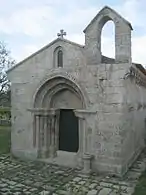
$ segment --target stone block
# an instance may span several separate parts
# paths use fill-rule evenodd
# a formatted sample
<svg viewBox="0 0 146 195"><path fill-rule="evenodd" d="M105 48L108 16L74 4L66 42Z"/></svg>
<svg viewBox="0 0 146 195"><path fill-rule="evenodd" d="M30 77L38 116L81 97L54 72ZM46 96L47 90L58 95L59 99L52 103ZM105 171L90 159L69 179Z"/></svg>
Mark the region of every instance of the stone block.
<svg viewBox="0 0 146 195"><path fill-rule="evenodd" d="M102 188L104 189L100 190L99 195L108 195L112 190L109 188Z"/></svg>

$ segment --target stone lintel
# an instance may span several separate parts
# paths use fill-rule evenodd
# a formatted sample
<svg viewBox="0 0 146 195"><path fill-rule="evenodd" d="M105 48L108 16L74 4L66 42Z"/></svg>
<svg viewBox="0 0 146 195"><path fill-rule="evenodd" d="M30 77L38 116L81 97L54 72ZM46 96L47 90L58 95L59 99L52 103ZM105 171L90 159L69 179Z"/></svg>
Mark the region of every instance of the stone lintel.
<svg viewBox="0 0 146 195"><path fill-rule="evenodd" d="M55 109L51 108L52 109L38 108L31 108L33 109L28 109L28 111L29 111L35 115L43 115L50 116L54 116L59 114L59 109Z"/></svg>
<svg viewBox="0 0 146 195"><path fill-rule="evenodd" d="M79 118L85 119L87 115L88 116L93 114L94 115L98 112L96 111L84 110L76 109L78 110L74 110L75 115Z"/></svg>

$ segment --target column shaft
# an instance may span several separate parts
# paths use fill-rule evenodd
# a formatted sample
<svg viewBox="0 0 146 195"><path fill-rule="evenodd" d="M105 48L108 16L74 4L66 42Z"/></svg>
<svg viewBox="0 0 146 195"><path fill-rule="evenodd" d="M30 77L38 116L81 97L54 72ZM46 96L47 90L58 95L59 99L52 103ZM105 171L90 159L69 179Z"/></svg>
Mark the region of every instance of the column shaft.
<svg viewBox="0 0 146 195"><path fill-rule="evenodd" d="M50 118L51 122L51 141L50 150L50 154L52 158L56 157L56 153L55 140L55 129L56 125L55 124L56 120L55 119L55 115L51 115L50 117L52 118Z"/></svg>

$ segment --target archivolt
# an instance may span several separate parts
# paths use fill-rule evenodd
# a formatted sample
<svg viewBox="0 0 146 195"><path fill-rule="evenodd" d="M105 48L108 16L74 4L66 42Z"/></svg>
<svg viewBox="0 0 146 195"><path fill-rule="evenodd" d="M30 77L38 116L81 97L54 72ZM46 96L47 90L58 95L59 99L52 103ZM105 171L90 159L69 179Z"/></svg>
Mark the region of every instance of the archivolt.
<svg viewBox="0 0 146 195"><path fill-rule="evenodd" d="M68 77L63 74L63 75L58 74L54 75L54 73L48 80L44 81L44 82L38 89L34 97L34 107L37 108L42 108L47 106L47 108L50 108L51 106L51 102L54 95L60 91L64 89L66 89L72 92L81 100L83 109L88 107L88 100L86 92L82 89L81 88L77 83L73 77L69 75Z"/></svg>

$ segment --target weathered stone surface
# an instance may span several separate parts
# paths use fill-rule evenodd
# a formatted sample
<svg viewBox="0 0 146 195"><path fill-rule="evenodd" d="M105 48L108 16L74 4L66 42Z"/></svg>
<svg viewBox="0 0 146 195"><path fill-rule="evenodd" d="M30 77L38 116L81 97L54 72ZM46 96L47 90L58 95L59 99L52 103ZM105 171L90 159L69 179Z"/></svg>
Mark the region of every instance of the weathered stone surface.
<svg viewBox="0 0 146 195"><path fill-rule="evenodd" d="M110 8L105 6L88 26L85 30L85 45L80 45L67 40L62 37L55 40L42 49L26 59L8 71L8 76L11 82L12 120L11 150L13 154L18 157L36 160L38 158L43 159L48 159L49 162L70 167L82 167L84 172L89 173L93 170L97 172L105 172L109 174L120 175L124 174L136 159L144 147L146 134L145 132L146 100L146 78L145 71L140 65L132 64L131 59L131 24ZM60 109L72 109L78 118L78 137L79 146L75 153L63 151L59 148L59 141ZM101 55L101 33L103 26L108 19L114 20L115 28L115 60ZM58 60L60 50L62 54L63 63L60 67ZM90 155L94 158L88 159L81 159L86 154ZM12 166L7 168L12 171ZM17 164L14 169L18 169Z"/></svg>
<svg viewBox="0 0 146 195"><path fill-rule="evenodd" d="M99 195L108 195L112 190L108 188L103 188L99 193Z"/></svg>
<svg viewBox="0 0 146 195"><path fill-rule="evenodd" d="M92 190L90 191L89 191L87 195L97 195L97 190Z"/></svg>
<svg viewBox="0 0 146 195"><path fill-rule="evenodd" d="M46 167L46 163L40 162L26 162L20 161L10 158L6 155L2 155L3 158L0 158L0 194L16 194L18 195L23 193L26 194L37 195L35 194L46 195L52 194L61 195L72 195L76 194L83 195L116 195L114 194L121 195L130 195L134 192L134 188L137 183L137 180L133 180L129 179L129 175L137 175L137 173L141 174L142 171L140 166L136 171L130 170L123 179L110 176L100 176L94 173L92 175L88 176L83 175L79 174L77 169L74 169L55 165L49 164ZM133 165L132 169L134 167L138 167L139 162L145 163L144 159L146 159L146 155L139 158L140 160ZM18 166L17 170L13 171L6 168ZM27 182L31 180L31 183ZM41 182L41 186L39 185ZM38 186L36 184L37 182Z"/></svg>

